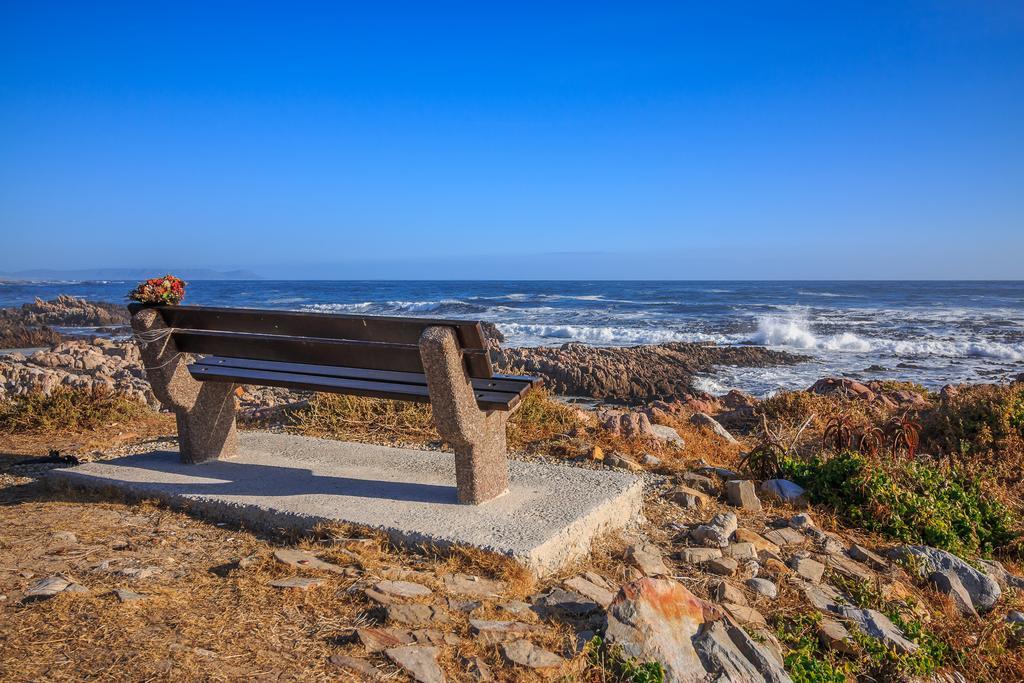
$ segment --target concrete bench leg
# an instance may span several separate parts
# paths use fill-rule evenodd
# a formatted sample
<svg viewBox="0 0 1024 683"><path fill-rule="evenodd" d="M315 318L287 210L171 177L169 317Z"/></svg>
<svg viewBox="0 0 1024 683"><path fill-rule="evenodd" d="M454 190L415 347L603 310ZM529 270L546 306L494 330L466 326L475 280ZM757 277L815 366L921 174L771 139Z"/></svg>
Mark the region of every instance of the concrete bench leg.
<svg viewBox="0 0 1024 683"><path fill-rule="evenodd" d="M478 504L500 496L508 490L508 471L506 441L507 411L481 411L477 406L473 391L453 329L449 327L430 327L425 330L420 338L419 346L429 390L435 424L443 437L454 446L456 457L456 478L459 503Z"/></svg>
<svg viewBox="0 0 1024 683"><path fill-rule="evenodd" d="M237 385L231 383L211 382L196 382L187 371L187 357L179 353L158 311L151 309L142 309L133 316L131 322L153 392L162 404L174 411L178 428L179 448L182 462L195 463L236 455L237 449L234 391Z"/></svg>

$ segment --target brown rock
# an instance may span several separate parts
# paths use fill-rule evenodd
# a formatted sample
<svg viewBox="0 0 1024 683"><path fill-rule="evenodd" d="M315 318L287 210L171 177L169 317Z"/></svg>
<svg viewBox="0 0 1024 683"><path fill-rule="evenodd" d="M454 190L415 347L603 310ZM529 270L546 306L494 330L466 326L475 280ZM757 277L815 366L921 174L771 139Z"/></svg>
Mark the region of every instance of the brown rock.
<svg viewBox="0 0 1024 683"><path fill-rule="evenodd" d="M611 591L595 583L586 577L582 576L575 576L563 582L566 587L592 600L603 608L607 608L611 603L615 596Z"/></svg>
<svg viewBox="0 0 1024 683"><path fill-rule="evenodd" d="M405 644L413 643L415 639L409 631L392 628L358 628L356 632L357 637L368 653L374 653Z"/></svg>
<svg viewBox="0 0 1024 683"><path fill-rule="evenodd" d="M501 653L506 660L517 665L536 669L557 667L565 662L562 658L553 653L538 647L528 640L521 639L501 645Z"/></svg>
<svg viewBox="0 0 1024 683"><path fill-rule="evenodd" d="M692 642L706 619L707 607L679 582L666 579L644 578L624 585L608 611L608 622L605 639L608 644L621 646L625 656L642 661L657 661L664 667L667 681L681 681L697 680L697 671L703 678L704 668Z"/></svg>
<svg viewBox="0 0 1024 683"><path fill-rule="evenodd" d="M626 551L626 561L648 576L662 576L669 575L670 571L664 562L658 547L651 543L645 542L629 546Z"/></svg>
<svg viewBox="0 0 1024 683"><path fill-rule="evenodd" d="M470 631L482 644L495 644L524 638L541 632L541 628L536 625L514 621L502 621L475 619L469 619Z"/></svg>
<svg viewBox="0 0 1024 683"><path fill-rule="evenodd" d="M384 654L396 664L404 669L417 683L442 683L446 682L446 676L437 661L438 651L436 647L419 645L408 645L387 649Z"/></svg>
<svg viewBox="0 0 1024 683"><path fill-rule="evenodd" d="M450 593L466 597L479 598L497 598L506 592L507 588L504 582L475 576L467 574L458 573L442 576L442 582L445 590Z"/></svg>

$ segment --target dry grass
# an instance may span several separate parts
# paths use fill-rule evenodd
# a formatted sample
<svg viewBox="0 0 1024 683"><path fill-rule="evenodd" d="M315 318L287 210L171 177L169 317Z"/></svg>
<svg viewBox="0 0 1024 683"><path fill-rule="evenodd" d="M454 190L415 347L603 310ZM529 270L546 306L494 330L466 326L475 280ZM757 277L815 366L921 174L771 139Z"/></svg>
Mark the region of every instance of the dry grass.
<svg viewBox="0 0 1024 683"><path fill-rule="evenodd" d="M529 573L513 562L471 549L395 548L382 535L342 526L323 527L308 535L259 535L240 529L211 525L154 504L109 503L85 494L65 494L55 501L33 484L30 491L0 488L0 523L6 531L0 546L0 592L9 598L0 606L0 678L5 681L70 680L345 680L345 675L328 661L333 653L367 657L361 645L353 640L353 628L374 625L378 609L357 587L385 579L415 580L441 593L440 575L463 572L504 580L508 588L501 601L486 601L473 617L508 620L509 614L498 609L497 602L522 599L540 587ZM464 639L456 646L442 646L440 662L453 680L467 680L463 658L481 656L503 680L548 680L541 675L504 664L496 646L481 645L471 637L466 616L450 609L451 622L435 627ZM353 578L303 569L299 573L322 577L325 585L305 591L275 589L269 582L298 572L272 558L273 549L284 544L314 552L321 558L353 569ZM89 594L61 594L49 600L21 603L17 595L35 578L61 572L88 587ZM533 642L570 658L560 675L573 679L585 662L574 655L575 637L565 625L552 624ZM158 575L136 581L117 572L129 567L157 567ZM118 587L147 595L144 600L121 604L113 593ZM53 531L73 531L79 543L70 545L51 539ZM382 655L369 659L384 672L404 678ZM244 569L237 564L241 558L250 558Z"/></svg>
<svg viewBox="0 0 1024 683"><path fill-rule="evenodd" d="M104 429L117 424L127 424L145 416L151 411L145 406L129 397L104 388L84 389L58 387L49 394L37 393L14 397L6 401L0 401L0 434L26 434L60 430L74 431Z"/></svg>

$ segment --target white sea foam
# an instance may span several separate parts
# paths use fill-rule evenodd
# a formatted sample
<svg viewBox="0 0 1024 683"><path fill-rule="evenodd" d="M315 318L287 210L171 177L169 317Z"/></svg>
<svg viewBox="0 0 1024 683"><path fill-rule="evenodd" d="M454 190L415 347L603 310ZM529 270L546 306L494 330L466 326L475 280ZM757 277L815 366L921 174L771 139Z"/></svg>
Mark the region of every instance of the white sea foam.
<svg viewBox="0 0 1024 683"><path fill-rule="evenodd" d="M425 301L398 301L343 303L310 304L303 307L304 310L319 312L380 313L398 314L419 313L426 313L442 311L460 312L482 312L487 309L480 305L466 302L456 299L444 299Z"/></svg>
<svg viewBox="0 0 1024 683"><path fill-rule="evenodd" d="M753 342L769 346L780 346L809 351L851 352L860 353L885 353L899 357L922 357L933 356L951 358L981 357L1014 362L1024 360L1024 343L1014 344L982 339L972 340L942 339L890 339L865 337L849 332L827 335L815 334L806 318L769 316L759 319L757 330L751 338Z"/></svg>
<svg viewBox="0 0 1024 683"><path fill-rule="evenodd" d="M503 323L498 322L498 327L507 336L513 340L520 339L526 342L549 339L555 339L563 341L578 341L598 345L615 345L648 344L671 342L696 342L721 341L722 337L695 332L682 332L664 329L648 329L605 326L604 327L557 324L537 324Z"/></svg>

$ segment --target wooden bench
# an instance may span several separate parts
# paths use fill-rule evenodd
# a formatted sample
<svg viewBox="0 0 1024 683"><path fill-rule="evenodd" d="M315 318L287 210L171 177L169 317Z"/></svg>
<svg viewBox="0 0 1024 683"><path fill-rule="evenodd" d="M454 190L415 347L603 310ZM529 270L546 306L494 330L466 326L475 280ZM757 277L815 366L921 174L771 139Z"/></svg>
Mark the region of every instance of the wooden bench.
<svg viewBox="0 0 1024 683"><path fill-rule="evenodd" d="M268 310L131 304L132 324L155 396L176 413L182 461L194 463L233 455L237 447L234 391L239 384L260 385L430 403L438 431L455 448L458 501L476 504L493 498L507 491L508 477L505 429L508 416L529 389L539 384L538 378L496 374L490 362L481 325L476 321L325 314Z"/></svg>

